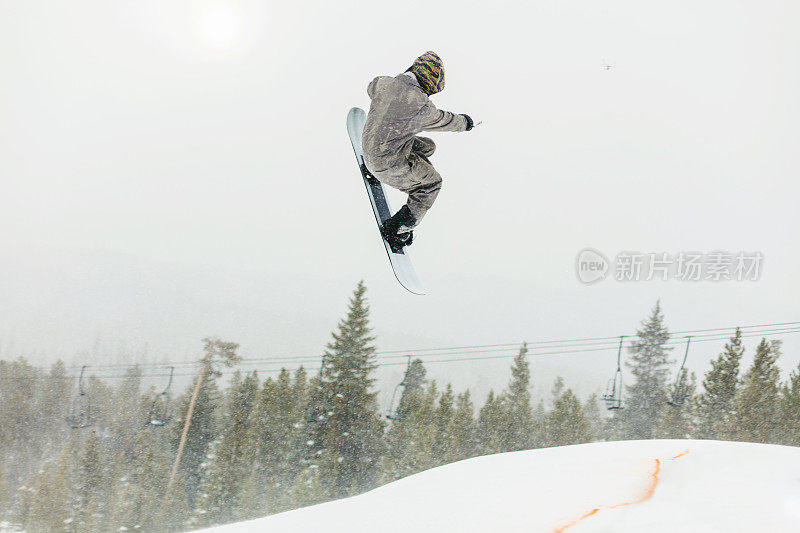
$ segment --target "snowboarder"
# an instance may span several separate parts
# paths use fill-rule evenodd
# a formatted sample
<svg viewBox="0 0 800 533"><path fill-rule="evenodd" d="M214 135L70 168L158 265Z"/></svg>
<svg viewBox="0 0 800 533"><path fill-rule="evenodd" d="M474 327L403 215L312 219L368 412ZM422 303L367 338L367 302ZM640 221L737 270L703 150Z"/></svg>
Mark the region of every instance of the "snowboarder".
<svg viewBox="0 0 800 533"><path fill-rule="evenodd" d="M444 67L441 59L434 51L428 51L417 58L405 72L396 76L378 76L369 84L367 90L371 103L363 133L363 155L367 170L380 181L409 195L407 203L382 224L381 232L392 247L408 246L413 242L413 229L432 206L441 188L442 179L429 160L436 147L432 139L416 135L423 131L470 131L475 124L467 114L457 114L437 109L428 97L442 91L445 85Z"/></svg>

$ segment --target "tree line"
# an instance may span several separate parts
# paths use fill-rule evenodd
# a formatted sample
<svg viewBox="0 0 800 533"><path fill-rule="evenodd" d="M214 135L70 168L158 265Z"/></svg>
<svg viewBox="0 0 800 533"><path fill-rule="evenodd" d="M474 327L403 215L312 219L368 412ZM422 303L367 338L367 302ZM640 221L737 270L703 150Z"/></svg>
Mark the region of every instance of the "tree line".
<svg viewBox="0 0 800 533"><path fill-rule="evenodd" d="M740 369L745 349L738 329L706 372L698 392L695 376L685 372L671 384L669 334L658 303L630 342L627 365L634 382L625 389L624 408L605 412L595 394L582 401L559 377L553 384L550 401L532 402L528 347L523 344L513 361L507 386L502 391L491 391L477 410L470 393L428 379L422 359L411 360L403 381L402 393L388 418L381 415L375 388L375 351L365 287L361 282L352 295L346 316L339 322L314 376L301 368L261 380L256 372L237 372L223 385L221 368L238 363L237 344L205 338L201 374L181 395L164 403L155 390L142 390L142 369L133 365L115 388L97 378L88 378L85 394L93 400L89 427L74 430L64 423L65 408L76 396L75 384L61 361L44 370L23 360L0 361L0 529L25 531L176 531L253 518L360 493L378 486L436 466L484 454L620 439L683 438L717 439L800 445L800 367L783 382L777 365L781 343L764 339L756 347L751 367ZM173 476L173 464L180 450L180 459Z"/></svg>

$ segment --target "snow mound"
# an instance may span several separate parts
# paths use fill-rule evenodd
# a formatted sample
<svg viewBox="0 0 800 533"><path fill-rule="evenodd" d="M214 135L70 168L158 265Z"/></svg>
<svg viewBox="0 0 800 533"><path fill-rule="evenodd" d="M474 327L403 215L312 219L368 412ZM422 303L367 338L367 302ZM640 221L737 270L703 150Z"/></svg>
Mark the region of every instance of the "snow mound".
<svg viewBox="0 0 800 533"><path fill-rule="evenodd" d="M484 456L432 469L397 481L361 495L262 518L206 530L221 533L267 532L274 533L437 532L570 532L647 533L668 532L800 532L800 448L770 445L713 441L657 440L597 443Z"/></svg>

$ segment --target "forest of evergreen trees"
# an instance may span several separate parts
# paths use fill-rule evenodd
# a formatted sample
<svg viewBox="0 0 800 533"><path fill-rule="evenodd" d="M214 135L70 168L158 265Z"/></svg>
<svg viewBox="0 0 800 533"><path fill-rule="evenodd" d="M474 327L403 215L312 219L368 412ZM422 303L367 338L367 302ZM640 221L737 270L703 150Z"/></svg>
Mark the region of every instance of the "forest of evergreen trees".
<svg viewBox="0 0 800 533"><path fill-rule="evenodd" d="M88 375L84 385L92 410L77 430L65 423L65 415L78 393L76 381L60 361L47 370L33 366L22 359L0 362L0 531L177 531L258 517L358 493L429 468L478 455L602 440L667 438L720 439L800 445L800 368L782 380L777 363L781 343L764 339L757 345L750 368L739 368L745 350L738 329L711 364L698 388L693 374L672 382L674 367L667 344L670 336L658 303L628 346L625 409L606 411L595 395L582 401L560 378L553 384L551 400L533 403L527 347L523 344L511 367L509 382L503 390L489 393L477 410L471 394L428 379L423 361L417 358L408 366L400 398L389 419L379 409L374 381L375 352L363 282L354 290L346 317L340 321L314 376L301 367L263 380L255 373L236 372L223 386L221 369L237 365L237 344L206 338L201 362L203 370L182 395L167 401L175 415L168 421L152 414L168 412L155 390L142 390L142 369L133 365L115 387ZM190 402L192 407L188 433L183 433ZM180 448L182 458L173 478L173 465Z"/></svg>

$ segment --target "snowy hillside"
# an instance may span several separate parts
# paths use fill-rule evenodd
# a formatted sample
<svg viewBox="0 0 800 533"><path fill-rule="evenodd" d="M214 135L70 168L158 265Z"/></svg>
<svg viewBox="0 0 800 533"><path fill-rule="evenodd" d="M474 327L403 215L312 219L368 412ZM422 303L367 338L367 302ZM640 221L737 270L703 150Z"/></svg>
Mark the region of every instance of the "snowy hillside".
<svg viewBox="0 0 800 533"><path fill-rule="evenodd" d="M205 530L222 533L257 532L284 533L341 532L567 532L649 533L664 532L800 532L800 449L781 446L711 441L663 440L599 443L501 454L476 458L429 470L355 497L279 514L266 518Z"/></svg>

